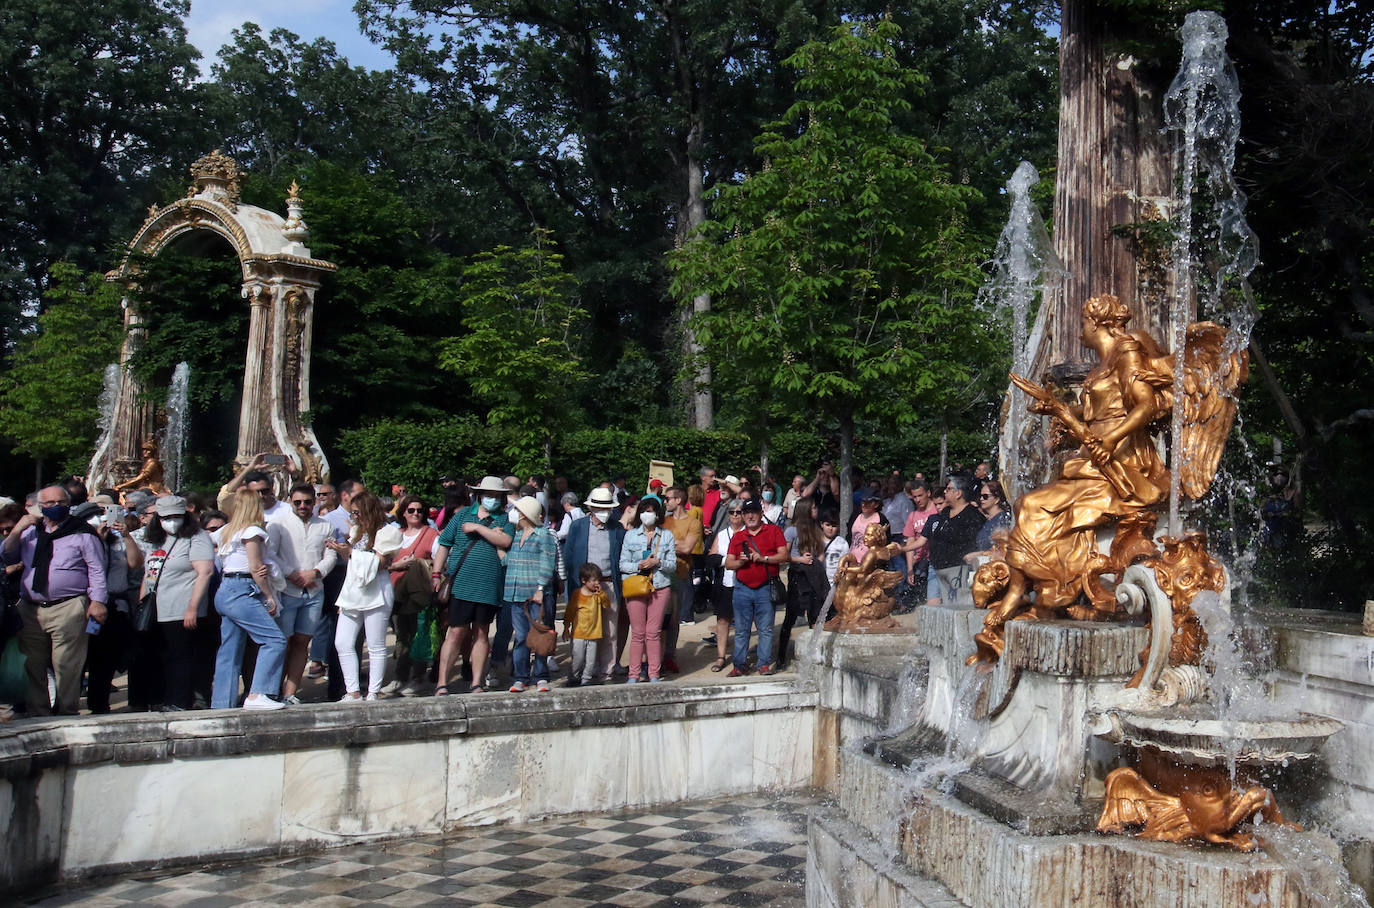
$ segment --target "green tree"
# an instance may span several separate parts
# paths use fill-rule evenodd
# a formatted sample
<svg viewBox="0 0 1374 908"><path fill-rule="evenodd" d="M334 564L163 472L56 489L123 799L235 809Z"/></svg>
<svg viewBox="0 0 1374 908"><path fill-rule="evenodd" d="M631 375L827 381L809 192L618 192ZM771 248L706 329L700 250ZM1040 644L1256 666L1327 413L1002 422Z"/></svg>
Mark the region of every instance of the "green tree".
<svg viewBox="0 0 1374 908"><path fill-rule="evenodd" d="M19 336L11 367L0 379L0 433L14 441L14 451L41 461L55 461L84 474L97 434L97 405L106 366L118 360L122 335L119 291L97 274L84 274L72 265L60 264L53 267L52 280L35 330Z"/></svg>
<svg viewBox="0 0 1374 908"><path fill-rule="evenodd" d="M901 67L894 55L898 27L885 21L837 27L829 43L810 42L787 62L798 69L800 100L756 142L764 167L739 184L720 188L712 220L674 256L675 287L683 299L708 289L717 304L694 318L708 357L731 371L720 384L724 391L784 398L839 425L843 507L847 518L856 415L881 412L896 421L911 417L925 396L960 383L972 372L963 343L966 326L963 306L979 277L960 232L961 214L973 191L952 184L921 140L894 129L894 118L922 77Z"/></svg>
<svg viewBox="0 0 1374 908"><path fill-rule="evenodd" d="M165 172L172 150L182 148L194 132L196 49L186 42L182 20L189 8L188 0L115 0L94 4L76 4L53 0L9 0L0 7L0 269L0 328L6 345L14 342L13 330L24 325L23 312L40 306L53 262L68 261L87 271L107 267L106 250L137 224L141 207L136 199Z"/></svg>
<svg viewBox="0 0 1374 908"><path fill-rule="evenodd" d="M465 271L460 293L464 334L443 342L438 365L465 378L477 396L489 406L488 425L514 431L509 453L523 465L541 463L544 469L551 469L553 440L560 430L568 428L574 415L568 403L587 374L576 349L586 314L576 299L576 280L567 272L549 230L535 229L527 246L516 248L503 246L477 256Z"/></svg>

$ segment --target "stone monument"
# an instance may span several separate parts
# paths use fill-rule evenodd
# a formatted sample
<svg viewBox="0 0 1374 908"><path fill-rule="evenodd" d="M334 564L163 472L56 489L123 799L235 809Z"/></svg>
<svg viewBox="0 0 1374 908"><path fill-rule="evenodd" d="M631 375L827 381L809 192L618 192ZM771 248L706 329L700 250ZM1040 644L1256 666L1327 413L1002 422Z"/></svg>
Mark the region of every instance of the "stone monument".
<svg viewBox="0 0 1374 908"><path fill-rule="evenodd" d="M139 313L139 258L153 256L187 234L207 232L219 235L231 245L240 262L243 280L241 293L251 310L234 468L240 468L261 452L286 455L290 476L310 482L328 479L329 463L308 420L314 299L324 276L337 269L334 264L314 258L305 244L309 237L299 188L293 181L286 199L286 217L239 201L243 173L233 159L216 150L191 164L192 183L185 197L160 208L154 206L130 243L128 253L107 279L124 287L125 338L120 357L121 378L107 429L87 471L91 487L114 486L134 478L147 463L140 446L155 434L155 412L130 370L130 361L147 334Z"/></svg>

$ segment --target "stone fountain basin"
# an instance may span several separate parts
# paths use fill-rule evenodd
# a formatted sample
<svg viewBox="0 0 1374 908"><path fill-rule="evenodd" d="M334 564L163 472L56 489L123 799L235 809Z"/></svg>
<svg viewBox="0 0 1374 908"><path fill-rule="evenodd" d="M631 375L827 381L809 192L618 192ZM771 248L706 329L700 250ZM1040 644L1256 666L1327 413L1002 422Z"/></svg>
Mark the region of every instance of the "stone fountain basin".
<svg viewBox="0 0 1374 908"><path fill-rule="evenodd" d="M1345 726L1341 721L1327 717L1303 713L1293 716L1251 719L1221 719L1181 709L1165 714L1147 714L1119 711L1112 711L1113 737L1122 743L1138 747L1153 747L1168 753L1180 762L1193 765L1233 764L1250 766L1279 765L1295 760L1306 760L1315 756L1327 739Z"/></svg>

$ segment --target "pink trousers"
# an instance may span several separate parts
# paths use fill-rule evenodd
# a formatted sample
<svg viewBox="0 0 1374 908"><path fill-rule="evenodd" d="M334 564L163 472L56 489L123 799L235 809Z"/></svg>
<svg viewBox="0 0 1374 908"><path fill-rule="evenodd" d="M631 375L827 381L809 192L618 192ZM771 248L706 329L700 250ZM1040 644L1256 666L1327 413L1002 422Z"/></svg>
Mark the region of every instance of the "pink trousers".
<svg viewBox="0 0 1374 908"><path fill-rule="evenodd" d="M664 617L671 594L671 586L656 590L649 598L640 597L628 599L626 603L631 625L628 666L631 679L638 675L641 665L647 658L649 678L653 680L660 676L662 665L662 632Z"/></svg>

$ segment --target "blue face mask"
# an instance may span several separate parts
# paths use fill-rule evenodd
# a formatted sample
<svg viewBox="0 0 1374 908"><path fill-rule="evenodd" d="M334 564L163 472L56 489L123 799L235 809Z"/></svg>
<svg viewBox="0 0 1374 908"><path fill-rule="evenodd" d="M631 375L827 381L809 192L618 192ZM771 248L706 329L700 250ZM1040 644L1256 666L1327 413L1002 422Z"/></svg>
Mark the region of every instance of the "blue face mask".
<svg viewBox="0 0 1374 908"><path fill-rule="evenodd" d="M489 512L495 512L500 508L501 502L500 498L484 496L481 500L481 506Z"/></svg>
<svg viewBox="0 0 1374 908"><path fill-rule="evenodd" d="M54 523L62 523L70 516L70 504L63 503L45 506L41 507L41 513L44 518Z"/></svg>
<svg viewBox="0 0 1374 908"><path fill-rule="evenodd" d="M766 490L762 492L762 500L765 502L772 502L775 494L771 491Z"/></svg>

